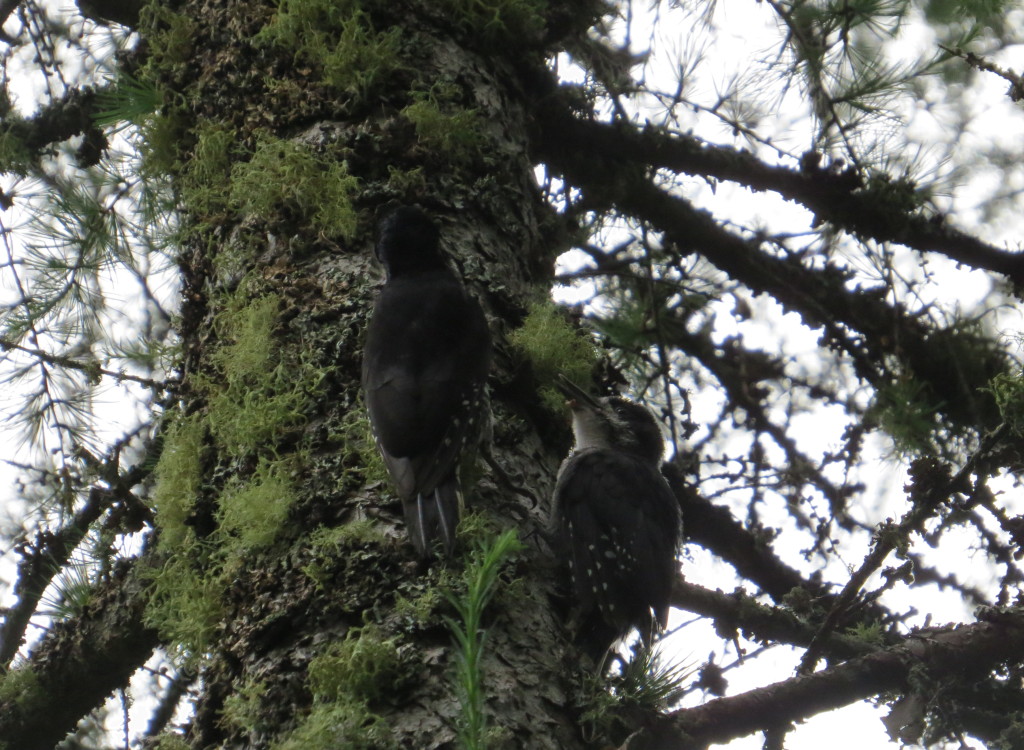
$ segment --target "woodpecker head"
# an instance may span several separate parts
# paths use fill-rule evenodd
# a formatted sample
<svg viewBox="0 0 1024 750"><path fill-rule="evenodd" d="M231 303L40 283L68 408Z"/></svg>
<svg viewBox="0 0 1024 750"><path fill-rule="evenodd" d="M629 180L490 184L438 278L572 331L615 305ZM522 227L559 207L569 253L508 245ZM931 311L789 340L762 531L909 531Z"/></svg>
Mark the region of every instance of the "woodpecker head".
<svg viewBox="0 0 1024 750"><path fill-rule="evenodd" d="M388 279L405 274L442 269L446 267L439 245L439 231L427 215L416 206L399 206L386 213L379 221L375 254L385 268Z"/></svg>
<svg viewBox="0 0 1024 750"><path fill-rule="evenodd" d="M610 448L631 454L658 465L663 455L663 438L658 422L648 409L637 403L618 397L594 398L567 379L561 378L556 385L566 396L573 415L573 427L576 443L576 450L591 448Z"/></svg>

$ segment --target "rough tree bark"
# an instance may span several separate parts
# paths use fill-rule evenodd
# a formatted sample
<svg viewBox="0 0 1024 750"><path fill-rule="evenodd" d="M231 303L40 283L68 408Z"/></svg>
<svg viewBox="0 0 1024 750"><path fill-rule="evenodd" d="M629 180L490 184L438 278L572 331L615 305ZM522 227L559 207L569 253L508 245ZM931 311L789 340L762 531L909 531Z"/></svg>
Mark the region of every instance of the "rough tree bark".
<svg viewBox="0 0 1024 750"><path fill-rule="evenodd" d="M182 264L187 284L181 333L186 353L180 413L201 422L203 475L190 529L200 547L219 536L220 496L236 483L251 483L263 464L284 467L295 499L273 543L223 563L217 549L204 549L206 564L237 566L223 586L223 606L201 675L203 690L189 734L193 746L250 747L281 737L311 708L306 667L328 647L373 632L375 642L393 645L398 663L365 705L387 726L379 745L438 747L453 743L459 713L450 637L440 617L454 613L436 592L464 563L417 565L401 528L400 513L385 484L368 481L359 463L368 456L351 448L352 423L363 423L358 383L362 333L380 272L372 258L374 210L390 199L421 203L435 219L462 275L488 312L499 352L492 379L493 436L489 451L506 476L484 471L469 495L468 508L493 528L514 527L531 540L513 568L517 586L495 599L483 667L488 710L498 718L495 746L545 748L582 747L575 725L564 630L550 603L553 581L537 531L546 511L552 477L566 446L564 429L532 409L529 378L502 339L544 289L559 245L550 210L539 199L529 154L521 59L536 70L551 40L539 18L480 18L431 3L381 4L364 13L357 5L282 5L271 25L302 19L282 46L258 37L274 11L270 3L185 2L156 26L188 23L190 52L161 81L185 100L186 138L197 144L185 157L184 180L195 179L204 134L230 132L231 157L220 166L237 183L239 164L269 154L267 170L255 179L287 182L267 214L234 192L227 200L251 209L217 216L185 203L194 226ZM221 438L217 403L235 376L255 384L257 375L230 369L250 311L266 303L273 315L268 366L284 365L311 377L298 420L285 419L258 443L249 435ZM316 177L280 166L293 146L322 173L337 168L359 181L334 201L350 200L355 220L341 229L324 227L312 210ZM325 85L317 76L332 62L296 54L295 46L322 42L354 57L343 84ZM380 532L368 538L339 536L329 555L311 553L309 535L323 528L341 530L368 518ZM225 706L243 685L260 685L248 721L224 722ZM265 410L288 384L278 382L243 408ZM425 601L428 614L412 618L402 603ZM161 552L177 554L162 538Z"/></svg>

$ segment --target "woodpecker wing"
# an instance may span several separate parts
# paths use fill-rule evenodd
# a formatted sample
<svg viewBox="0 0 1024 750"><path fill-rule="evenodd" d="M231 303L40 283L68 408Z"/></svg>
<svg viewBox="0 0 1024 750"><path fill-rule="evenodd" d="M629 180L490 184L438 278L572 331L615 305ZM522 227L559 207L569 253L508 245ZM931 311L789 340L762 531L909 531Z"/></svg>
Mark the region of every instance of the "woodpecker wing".
<svg viewBox="0 0 1024 750"><path fill-rule="evenodd" d="M368 331L363 364L363 384L370 420L390 472L403 499L430 492L455 469L460 452L479 435L484 389L490 364L491 348L488 328L480 306L448 270L439 270L389 280L378 295Z"/></svg>
<svg viewBox="0 0 1024 750"><path fill-rule="evenodd" d="M679 542L679 510L674 496L661 474L648 463L618 451L607 449L586 449L570 456L561 469L555 492L555 523L570 563L574 597L583 618L600 617L614 627L618 638L632 628L650 625L652 608L659 623L664 626L672 584L677 570L676 555Z"/></svg>

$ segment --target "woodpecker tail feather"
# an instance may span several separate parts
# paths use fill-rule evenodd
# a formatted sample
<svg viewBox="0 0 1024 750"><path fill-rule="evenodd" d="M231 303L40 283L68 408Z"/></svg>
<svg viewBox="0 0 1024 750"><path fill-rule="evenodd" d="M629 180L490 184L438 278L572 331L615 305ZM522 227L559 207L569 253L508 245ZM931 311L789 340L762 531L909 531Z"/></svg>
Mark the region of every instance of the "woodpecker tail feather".
<svg viewBox="0 0 1024 750"><path fill-rule="evenodd" d="M421 557L428 558L433 555L435 546L440 542L445 555L451 555L454 548L456 530L460 516L461 500L457 483L453 477L443 481L432 492L420 494L404 503L404 512L409 536Z"/></svg>
<svg viewBox="0 0 1024 750"><path fill-rule="evenodd" d="M438 527L446 554L450 555L454 549L456 529L460 518L461 505L457 483L452 479L441 484L434 491L434 503L439 521Z"/></svg>

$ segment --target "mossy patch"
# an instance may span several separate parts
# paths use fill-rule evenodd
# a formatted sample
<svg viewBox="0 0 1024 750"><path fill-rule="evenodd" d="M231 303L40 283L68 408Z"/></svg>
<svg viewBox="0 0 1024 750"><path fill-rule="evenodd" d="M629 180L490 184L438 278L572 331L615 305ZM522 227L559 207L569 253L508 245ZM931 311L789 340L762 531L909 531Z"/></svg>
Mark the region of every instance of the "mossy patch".
<svg viewBox="0 0 1024 750"><path fill-rule="evenodd" d="M391 731L383 719L369 712L364 705L356 701L345 701L335 703L315 705L311 711L287 737L271 746L273 750L336 750L341 747L350 750L383 750L396 747Z"/></svg>
<svg viewBox="0 0 1024 750"><path fill-rule="evenodd" d="M221 712L220 723L225 726L244 730L258 727L264 714L261 708L262 699L267 693L267 686L265 682L256 680L248 680L236 688L234 692L225 699Z"/></svg>
<svg viewBox="0 0 1024 750"><path fill-rule="evenodd" d="M160 530L159 547L164 550L179 548L190 532L186 524L200 490L202 479L201 452L203 448L204 429L198 414L187 417L180 417L171 424L164 438L162 450L155 471L156 480L153 493L157 525Z"/></svg>
<svg viewBox="0 0 1024 750"><path fill-rule="evenodd" d="M849 635L877 648L884 646L885 642L885 630L882 624L878 622L858 623L847 629Z"/></svg>
<svg viewBox="0 0 1024 750"><path fill-rule="evenodd" d="M138 123L141 137L142 173L152 177L160 177L181 172L181 141L189 126L190 118L185 112L185 97L172 91L166 82L189 77L188 68L194 58L194 43L197 36L196 21L188 15L177 13L166 4L150 2L141 7L137 29L146 40L146 60L136 74L139 84L153 91L154 99L159 99L160 106Z"/></svg>
<svg viewBox="0 0 1024 750"><path fill-rule="evenodd" d="M275 357L274 353L273 334L279 316L280 300L276 295L268 295L251 301L236 299L227 300L226 307L217 318L215 326L219 334L234 340L216 351L213 356L214 365L224 373L229 385L236 385L269 368Z"/></svg>
<svg viewBox="0 0 1024 750"><path fill-rule="evenodd" d="M268 216L290 211L296 219L309 224L314 230L327 236L352 237L356 228L356 215L351 200L358 187L358 179L349 174L346 163L317 155L309 145L263 135L259 140L250 161L234 163L230 177L230 203L237 210L254 216Z"/></svg>
<svg viewBox="0 0 1024 750"><path fill-rule="evenodd" d="M391 189L396 195L402 195L411 197L423 194L427 189L426 173L423 167L419 166L408 170L403 170L388 164L388 182Z"/></svg>
<svg viewBox="0 0 1024 750"><path fill-rule="evenodd" d="M332 527L320 526L308 536L308 547L315 555L336 556L352 546L356 545L384 543L385 539L378 524L370 519L358 519L340 526Z"/></svg>
<svg viewBox="0 0 1024 750"><path fill-rule="evenodd" d="M298 556L306 562L301 567L302 572L316 587L319 592L328 592L331 610L352 614L374 609L387 603L393 595L381 589L381 580L400 580L408 574L401 557L394 554L397 542L392 536L383 534L384 524L373 517L370 521L354 520L335 529L324 528L316 534L311 543L308 537L298 540Z"/></svg>
<svg viewBox="0 0 1024 750"><path fill-rule="evenodd" d="M389 482L389 475L383 460L377 448L365 406L360 399L355 408L347 411L343 417L340 426L332 431L330 435L331 442L340 444L340 453L350 459L346 464L356 466L365 484ZM341 473L338 480L339 486L347 485L348 471Z"/></svg>
<svg viewBox="0 0 1024 750"><path fill-rule="evenodd" d="M142 159L141 170L145 176L160 177L177 172L179 167L179 147L184 127L183 117L179 109L169 108L165 111L153 114L140 127L140 134L142 138L140 149Z"/></svg>
<svg viewBox="0 0 1024 750"><path fill-rule="evenodd" d="M442 0L440 4L447 10L447 17L455 19L465 28L487 43L504 42L521 43L526 40L539 38L545 26L546 0Z"/></svg>
<svg viewBox="0 0 1024 750"><path fill-rule="evenodd" d="M181 546L167 561L162 568L149 574L150 582L149 596L144 617L145 624L159 632L164 643L170 644L176 657L186 662L194 660L209 650L214 643L216 630L223 615L222 601L225 585L219 574L221 566L211 559L213 550L198 543Z"/></svg>
<svg viewBox="0 0 1024 750"><path fill-rule="evenodd" d="M295 500L295 493L286 461L269 461L265 459L260 462L253 476L246 481L234 480L225 487L219 498L217 518L223 541L235 553L267 546L275 539L282 527Z"/></svg>
<svg viewBox="0 0 1024 750"><path fill-rule="evenodd" d="M936 431L940 425L939 414L939 405L931 402L931 393L926 383L907 377L900 377L891 383L878 387L867 413L868 419L879 427L892 439L896 453L902 455L918 455L933 452Z"/></svg>
<svg viewBox="0 0 1024 750"><path fill-rule="evenodd" d="M195 378L196 386L208 394L208 419L210 431L217 444L229 455L236 457L254 454L277 455L276 445L281 438L306 421L308 408L321 389L326 372L300 357L287 355L275 344L274 331L277 324L280 301L274 294L246 302L231 301L215 321L216 330L229 342L213 353L211 361L220 376L218 383L209 378Z"/></svg>
<svg viewBox="0 0 1024 750"><path fill-rule="evenodd" d="M308 459L302 429L327 373L310 362L312 355L278 335L282 302L275 294L252 298L256 285L247 277L231 295L218 299L220 312L214 317L210 339L220 344L209 348L204 368L192 375L191 382L200 409L188 417L179 417L168 429L156 475L155 500L160 537L160 552L167 556L162 569L151 573L146 620L184 660L194 660L210 650L225 612L222 602L226 586L250 558L279 539L298 496L297 477ZM207 510L208 528L199 540L192 525L199 499Z"/></svg>
<svg viewBox="0 0 1024 750"><path fill-rule="evenodd" d="M1000 373L992 379L988 390L994 398L1001 417L1011 430L1018 435L1024 434L1024 373Z"/></svg>
<svg viewBox="0 0 1024 750"><path fill-rule="evenodd" d="M378 627L372 624L350 630L344 641L333 644L309 663L308 684L314 698L314 704L310 712L286 738L273 746L273 750L332 750L339 747L366 750L395 747L394 739L385 721L369 709L369 702L393 694L398 684L406 678L395 638L385 638Z"/></svg>
<svg viewBox="0 0 1024 750"><path fill-rule="evenodd" d="M33 669L27 665L23 665L10 670L0 678L0 704L12 704L23 710L27 711L42 704L46 697L37 675Z"/></svg>
<svg viewBox="0 0 1024 750"><path fill-rule="evenodd" d="M309 392L301 387L289 387L288 368L281 363L262 377L254 374L251 380L252 389L247 389L242 378L234 385L211 395L209 403L209 415L211 431L217 442L229 455L239 457L250 453L269 452L276 455L275 440L304 421L306 417L305 410L309 400Z"/></svg>
<svg viewBox="0 0 1024 750"><path fill-rule="evenodd" d="M316 657L310 662L308 670L308 685L316 700L322 702L333 702L353 700L368 702L378 700L394 692L396 687L404 678L404 671L395 638L385 638L378 625L370 624L350 630L343 642L333 644L322 654Z"/></svg>
<svg viewBox="0 0 1024 750"><path fill-rule="evenodd" d="M142 76L154 80L171 73L190 62L193 58L194 42L197 35L196 21L187 15L175 12L166 4L153 2L144 4L140 12L138 29L143 30L147 43L147 60L142 72Z"/></svg>
<svg viewBox="0 0 1024 750"><path fill-rule="evenodd" d="M21 176L25 176L31 167L33 160L21 137L14 132L11 125L19 120L12 114L7 116L8 121L0 129L0 172Z"/></svg>
<svg viewBox="0 0 1024 750"><path fill-rule="evenodd" d="M356 14L340 29L338 42L322 59L325 83L335 88L364 97L385 79L393 71L401 67L398 53L402 30L396 27L383 32L376 32L369 24L366 14Z"/></svg>
<svg viewBox="0 0 1024 750"><path fill-rule="evenodd" d="M458 102L462 91L451 82L438 82L425 91L413 92L413 102L402 110L402 114L415 128L419 143L435 157L463 164L472 161L480 155L485 142L480 117L475 109L462 107Z"/></svg>
<svg viewBox="0 0 1024 750"><path fill-rule="evenodd" d="M561 411L564 398L553 384L557 375L561 374L583 387L590 382L592 371L599 357L596 345L586 332L573 327L568 321L561 310L550 300L531 305L528 315L522 325L510 334L509 342L520 351L531 364L535 375L540 384L540 397L545 406L550 410L557 413Z"/></svg>
<svg viewBox="0 0 1024 750"><path fill-rule="evenodd" d="M492 542L501 532L501 525L498 520L478 510L468 510L462 514L456 533L461 547L467 550L475 548L479 545Z"/></svg>
<svg viewBox="0 0 1024 750"><path fill-rule="evenodd" d="M311 66L319 70L324 84L361 98L385 81L390 74L401 67L400 44L402 29L397 26L382 32L375 29L368 14L359 8L359 2L326 0L281 0L274 18L255 38L256 45L272 46L291 52L297 65Z"/></svg>
<svg viewBox="0 0 1024 750"><path fill-rule="evenodd" d="M157 737L150 746L153 750L191 750L189 745L182 736L172 733L166 733Z"/></svg>
<svg viewBox="0 0 1024 750"><path fill-rule="evenodd" d="M398 595L395 600L394 609L396 615L403 620L410 620L416 627L423 627L438 620L438 613L447 603L443 593L445 589L440 586L427 586L419 594L412 596Z"/></svg>
<svg viewBox="0 0 1024 750"><path fill-rule="evenodd" d="M242 154L235 130L221 123L206 122L197 127L195 134L196 140L192 153L185 166L182 184L182 199L192 213L201 217L213 217L226 210L230 201L230 179L232 163Z"/></svg>

